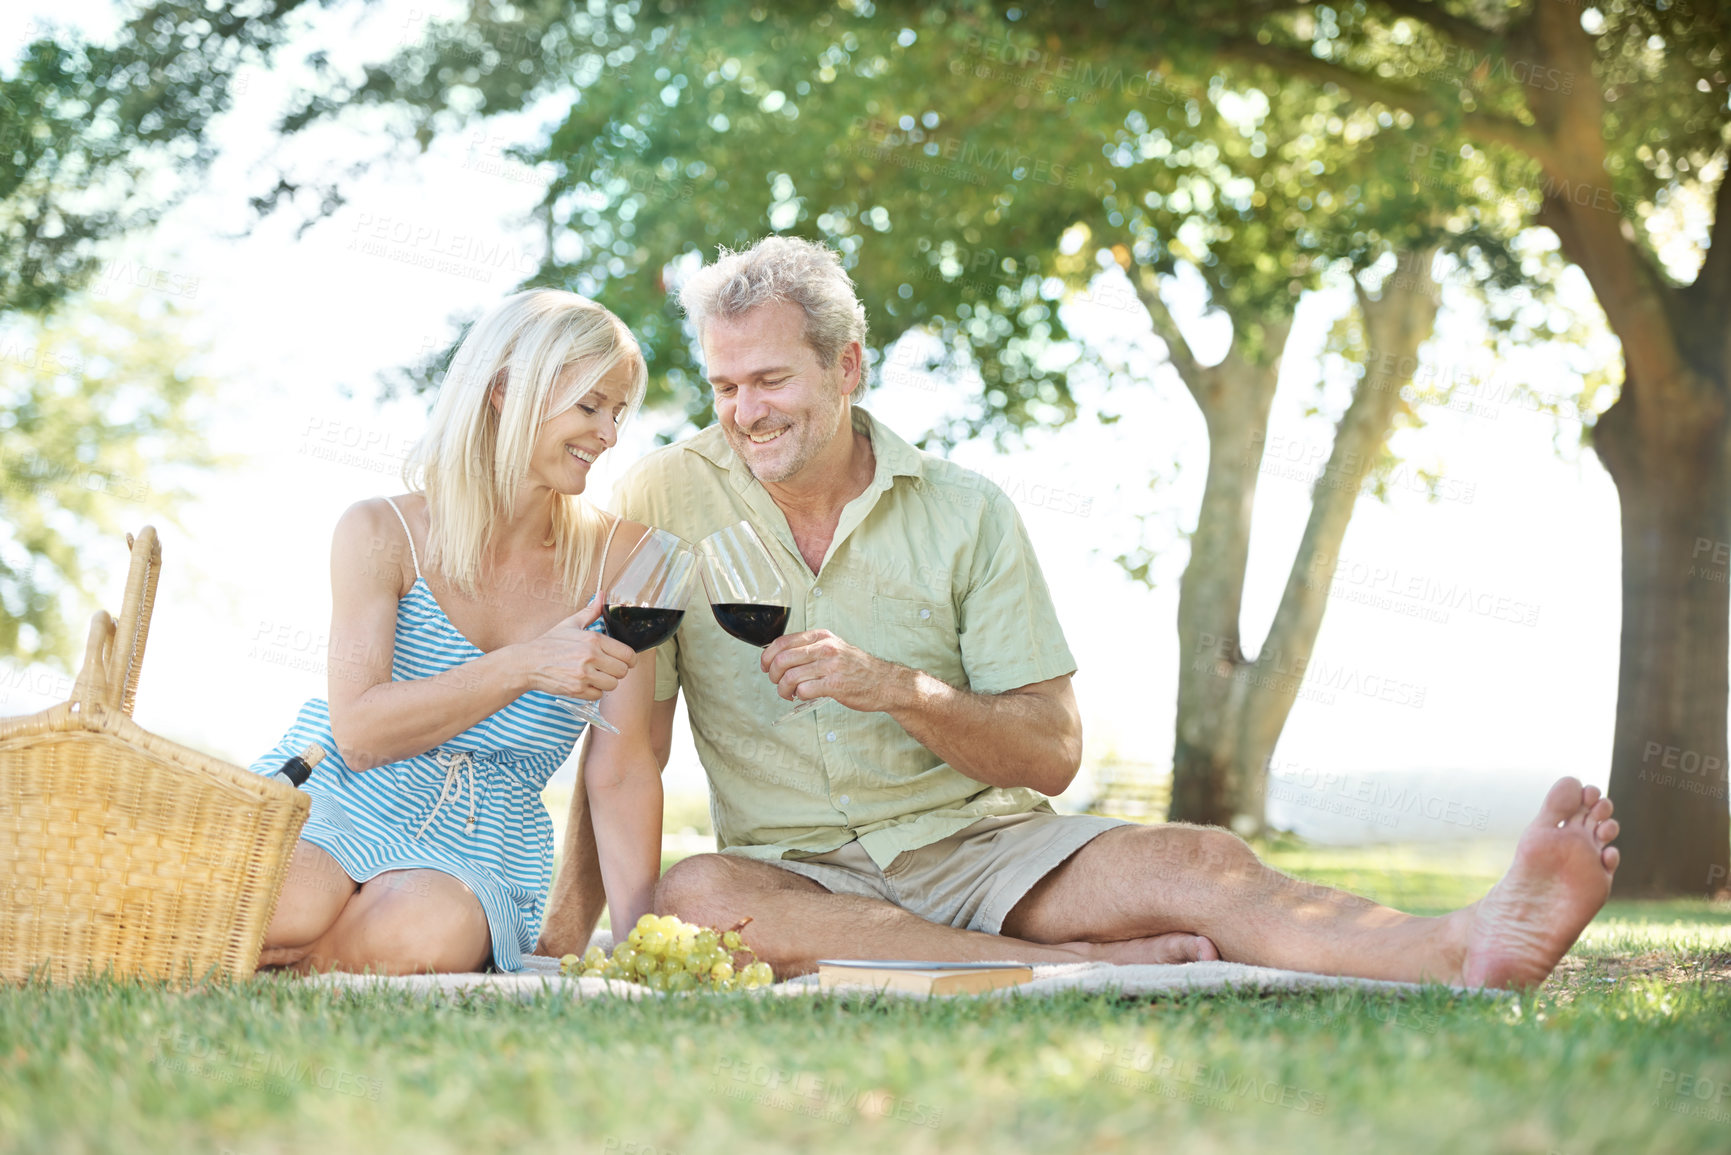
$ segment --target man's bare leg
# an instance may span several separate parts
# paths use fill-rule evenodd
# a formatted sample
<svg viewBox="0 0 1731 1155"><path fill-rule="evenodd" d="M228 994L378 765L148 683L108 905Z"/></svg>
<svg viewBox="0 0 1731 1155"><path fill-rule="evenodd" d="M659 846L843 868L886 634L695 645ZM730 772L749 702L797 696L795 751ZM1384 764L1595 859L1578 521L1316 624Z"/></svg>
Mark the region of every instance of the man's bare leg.
<svg viewBox="0 0 1731 1155"><path fill-rule="evenodd" d="M1028 893L1005 921L1005 932L1040 943L1092 938L1116 961L1148 961L1138 940L1180 928L1208 936L1226 960L1330 974L1493 987L1529 987L1542 982L1607 898L1619 852L1608 845L1618 833L1610 801L1572 777L1555 783L1518 845L1511 869L1483 900L1437 919L1409 915L1340 891L1292 879L1263 865L1243 842L1221 829L1181 826L1113 828L1095 839Z"/></svg>
<svg viewBox="0 0 1731 1155"><path fill-rule="evenodd" d="M1091 943L1038 943L935 924L885 901L830 892L814 881L767 863L718 854L701 854L674 864L658 883L654 910L700 925L727 928L749 916L752 920L742 935L747 945L781 977L809 972L820 957L911 958L950 961L1020 961L1032 963L1072 963L1092 960L1100 948ZM1209 940L1189 933L1173 933L1139 946L1155 961L1177 963L1217 957Z"/></svg>

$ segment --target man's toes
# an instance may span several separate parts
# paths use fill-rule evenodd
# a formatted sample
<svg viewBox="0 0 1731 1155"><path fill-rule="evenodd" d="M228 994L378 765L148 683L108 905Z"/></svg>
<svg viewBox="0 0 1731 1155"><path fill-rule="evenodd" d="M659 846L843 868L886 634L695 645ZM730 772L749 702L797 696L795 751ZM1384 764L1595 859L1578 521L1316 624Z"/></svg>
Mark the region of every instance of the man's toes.
<svg viewBox="0 0 1731 1155"><path fill-rule="evenodd" d="M1594 829L1596 839L1601 843L1609 843L1615 839L1620 829L1618 822L1613 819L1607 819L1598 823Z"/></svg>
<svg viewBox="0 0 1731 1155"><path fill-rule="evenodd" d="M1165 943L1168 960L1173 963L1184 963L1213 960L1219 958L1212 942L1206 936L1175 934L1168 937Z"/></svg>
<svg viewBox="0 0 1731 1155"><path fill-rule="evenodd" d="M1585 822L1589 826L1595 826L1610 818L1614 808L1608 798L1601 798L1593 805L1587 813Z"/></svg>
<svg viewBox="0 0 1731 1155"><path fill-rule="evenodd" d="M1620 860L1620 850L1615 847L1606 847L1601 853L1601 860L1607 872L1614 872Z"/></svg>
<svg viewBox="0 0 1731 1155"><path fill-rule="evenodd" d="M1601 792L1597 786L1591 785L1587 785L1583 788L1582 801L1583 806L1590 808L1594 806L1599 800L1601 796Z"/></svg>
<svg viewBox="0 0 1731 1155"><path fill-rule="evenodd" d="M1547 825L1556 826L1583 812L1583 786L1577 778L1565 777L1557 781L1551 788L1541 805L1539 816Z"/></svg>

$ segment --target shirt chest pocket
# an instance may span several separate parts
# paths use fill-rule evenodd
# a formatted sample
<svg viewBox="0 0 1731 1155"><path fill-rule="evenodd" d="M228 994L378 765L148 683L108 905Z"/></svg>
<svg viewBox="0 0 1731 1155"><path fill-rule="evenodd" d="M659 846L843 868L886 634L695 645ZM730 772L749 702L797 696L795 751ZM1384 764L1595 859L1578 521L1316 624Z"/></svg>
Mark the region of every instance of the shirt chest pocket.
<svg viewBox="0 0 1731 1155"><path fill-rule="evenodd" d="M893 597L874 593L872 600L873 622L873 643L871 651L877 657L925 672L958 688L967 684L961 658L957 619L950 603Z"/></svg>

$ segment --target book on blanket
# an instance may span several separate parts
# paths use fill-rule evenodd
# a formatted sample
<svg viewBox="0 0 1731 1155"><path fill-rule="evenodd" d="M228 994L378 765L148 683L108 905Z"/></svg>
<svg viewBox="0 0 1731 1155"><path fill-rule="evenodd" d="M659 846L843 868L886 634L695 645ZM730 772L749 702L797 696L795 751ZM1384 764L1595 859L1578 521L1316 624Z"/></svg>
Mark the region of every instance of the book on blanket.
<svg viewBox="0 0 1731 1155"><path fill-rule="evenodd" d="M1031 966L1018 963L947 962L912 960L820 959L817 964L821 989L855 988L892 989L932 995L978 993L1028 982L1034 974Z"/></svg>

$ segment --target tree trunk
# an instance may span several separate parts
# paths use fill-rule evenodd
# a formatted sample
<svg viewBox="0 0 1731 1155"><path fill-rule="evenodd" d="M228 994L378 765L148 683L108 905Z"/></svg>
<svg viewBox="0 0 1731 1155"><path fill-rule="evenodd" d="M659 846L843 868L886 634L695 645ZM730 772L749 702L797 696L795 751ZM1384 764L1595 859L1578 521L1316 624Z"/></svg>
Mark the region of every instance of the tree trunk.
<svg viewBox="0 0 1731 1155"><path fill-rule="evenodd" d="M1178 628L1181 655L1170 819L1229 826L1234 812L1237 723L1247 686L1239 629L1255 492L1265 449L1268 414L1275 391L1279 365L1250 365L1231 355L1204 373L1215 389L1194 389L1208 425L1209 461L1205 489L1180 590Z"/></svg>
<svg viewBox="0 0 1731 1155"><path fill-rule="evenodd" d="M1229 826L1246 835L1263 830L1267 763L1301 685L1320 625L1342 540L1363 481L1383 451L1420 345L1430 335L1437 307L1430 267L1436 251L1428 249L1412 258L1422 275L1390 278L1377 301L1361 298L1371 362L1338 426L1327 466L1314 483L1312 512L1270 634L1254 662L1244 657L1239 632L1254 500L1280 361L1253 365L1230 352L1218 366L1198 367L1157 298L1143 297L1207 423L1210 455L1204 494L1181 587L1178 623L1181 661L1170 820ZM1264 349L1283 349L1290 327L1289 317L1265 334Z"/></svg>
<svg viewBox="0 0 1731 1155"><path fill-rule="evenodd" d="M1615 894L1627 898L1710 894L1726 888L1729 826L1727 803L1727 733L1728 573L1731 567L1731 492L1728 488L1725 415L1710 418L1644 431L1630 401L1640 391L1628 391L1595 425L1595 447L1617 487L1622 515L1622 638L1609 793L1616 806L1622 861L1615 879Z"/></svg>
<svg viewBox="0 0 1731 1155"><path fill-rule="evenodd" d="M1542 204L1538 221L1556 231L1564 254L1583 270L1623 347L1625 378L1618 400L1593 426L1593 445L1617 487L1621 509L1623 603L1618 695L1608 794L1616 804L1621 862L1613 885L1617 896L1704 895L1726 887L1731 831L1727 805L1728 571L1731 565L1731 496L1727 468L1731 386L1731 253L1731 179L1717 190L1710 248L1693 285L1679 289L1666 281L1621 213L1603 211L1598 200L1565 193L1605 185L1604 103L1590 85L1571 98L1535 91L1532 110L1551 144L1541 162L1551 191ZM1530 25L1535 59L1593 76L1593 45L1574 14L1541 4Z"/></svg>
<svg viewBox="0 0 1731 1155"><path fill-rule="evenodd" d="M1260 676L1251 679L1237 719L1238 739L1233 745L1233 827L1243 833L1264 831L1268 764L1299 691L1303 675L1313 655L1344 538L1365 477L1381 457L1402 404L1401 389L1410 384L1420 348L1432 334L1438 309L1437 287L1431 271L1438 250L1429 248L1402 257L1401 268L1413 271L1389 277L1375 300L1359 295L1368 353L1365 374L1337 428L1328 466L1313 488L1311 513L1271 627L1254 665Z"/></svg>
<svg viewBox="0 0 1731 1155"><path fill-rule="evenodd" d="M1555 230L1565 256L1583 271L1623 348L1625 379L1620 398L1593 428L1594 445L1617 487L1621 504L1624 583L1620 673L1610 785L1622 830L1616 892L1621 895L1698 894L1730 889L1731 819L1727 806L1727 555L1731 553L1727 506L1731 383L1731 177L1719 181L1706 257L1693 285L1676 287L1638 240L1639 216L1617 201L1616 162L1606 154L1611 110L1594 38L1582 25L1580 5L1559 3L1525 4L1500 32L1432 4L1400 3L1393 9L1429 24L1434 32L1479 52L1502 45L1502 56L1532 76L1582 78L1580 85L1526 85L1525 96L1532 122L1482 107L1463 112L1455 102L1305 53L1272 48L1255 22L1216 50L1355 92L1366 102L1406 108L1425 123L1459 122L1481 142L1509 148L1535 162L1545 183L1537 223ZM1149 34L1125 24L1108 30L1123 42L1149 47ZM1156 5L1157 14L1173 15L1176 6Z"/></svg>

